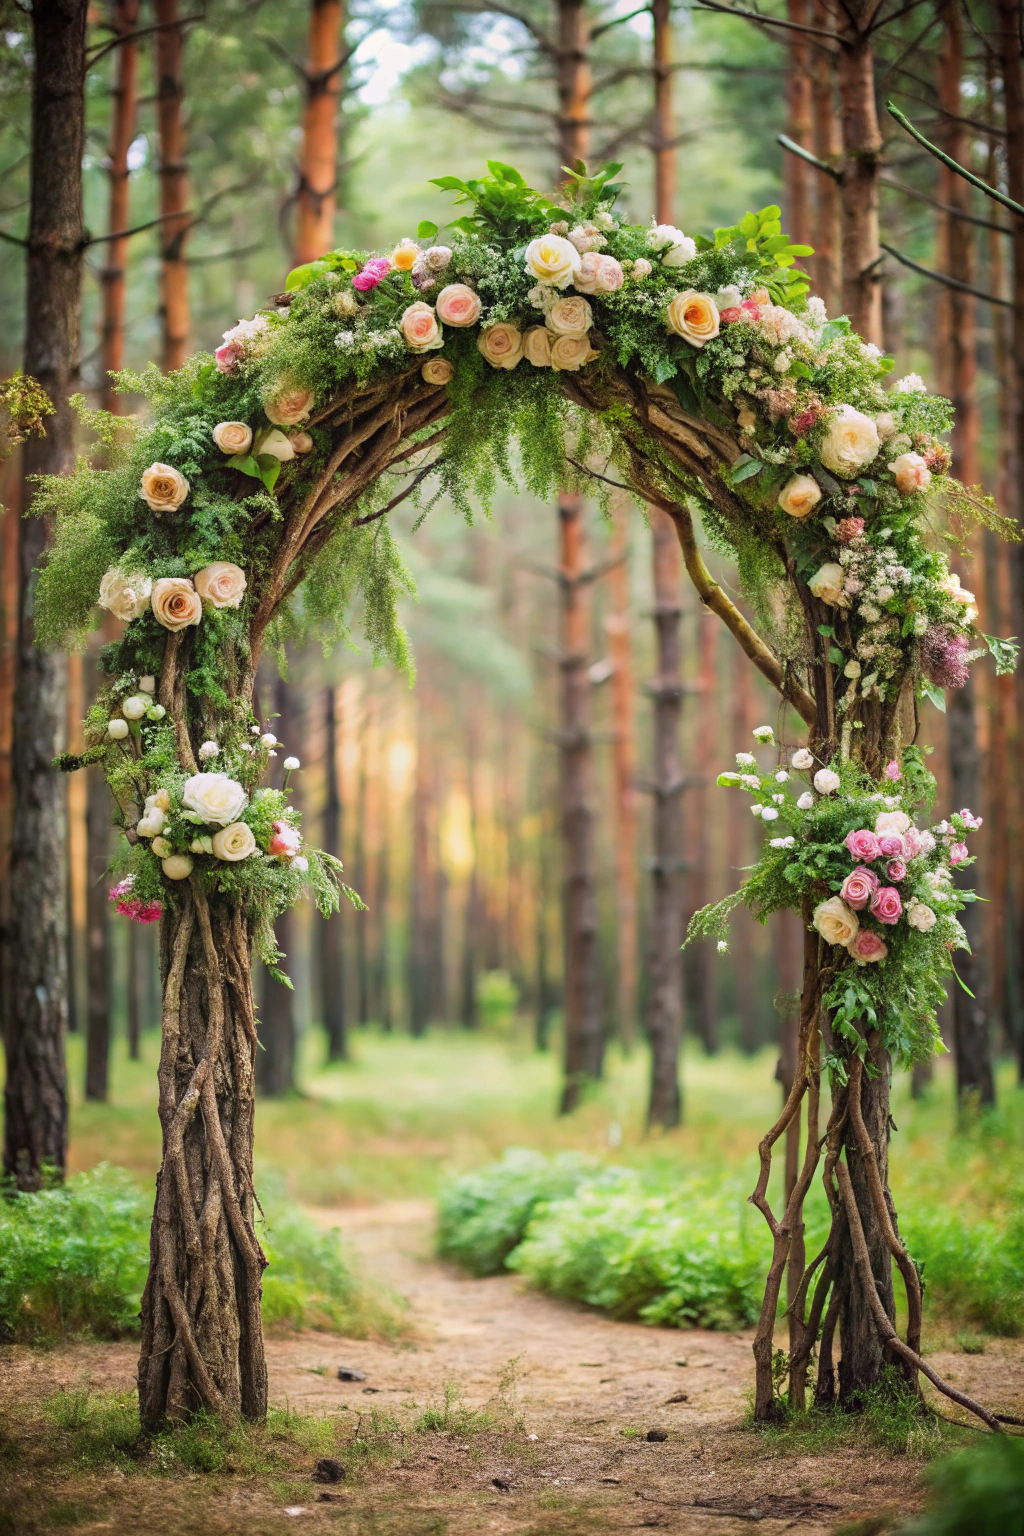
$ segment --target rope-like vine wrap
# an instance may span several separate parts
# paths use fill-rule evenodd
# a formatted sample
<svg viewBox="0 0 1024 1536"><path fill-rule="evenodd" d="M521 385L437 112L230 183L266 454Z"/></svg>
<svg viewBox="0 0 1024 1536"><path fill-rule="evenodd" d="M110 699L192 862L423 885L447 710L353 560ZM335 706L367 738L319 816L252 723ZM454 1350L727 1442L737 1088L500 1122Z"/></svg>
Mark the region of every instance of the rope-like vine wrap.
<svg viewBox="0 0 1024 1536"><path fill-rule="evenodd" d="M960 929L936 861L970 823L956 817L927 855L907 845L903 881L938 880L929 919L883 930L900 904L862 916L867 948L852 951L853 911L828 928L819 914L850 863L843 840L887 789L916 805L929 779L912 748L918 698L966 667L974 616L943 555L922 538L930 495L1001 528L994 511L945 476L947 408L911 380L887 394L886 362L815 304L771 208L710 239L625 224L615 216L614 168L574 178L570 196L556 202L532 191L509 166L475 183L441 180L473 209L440 247L432 225L384 259L338 251L293 275L290 291L176 374L125 381L153 400L147 424L91 415L110 461L43 486L35 507L55 513L57 540L40 583L36 621L43 640L69 640L92 623L97 594L127 625L103 658L107 680L86 722L86 752L61 764L102 763L125 837L118 908L143 921L162 910L163 1035L159 1079L163 1147L143 1315L140 1402L146 1428L199 1409L260 1419L267 1403L259 1309L263 1256L254 1226L252 950L274 966L273 918L306 890L329 912L347 892L339 863L305 844L286 793L259 788L275 738L257 720L253 687L263 648L299 631L343 632L346 606L361 593L369 643L400 665L408 659L395 604L406 583L387 515L433 480L466 513L516 466L535 495L621 484L671 516L693 584L779 695L782 739L788 705L807 727L816 788L793 800L787 767L723 779L757 792L763 822L793 829L772 839L740 896L760 914L793 905L806 928L798 1068L783 1114L763 1141L755 1202L769 1224L774 1249L755 1346L758 1418L774 1415L773 1340L783 1276L821 1154L833 1228L790 1304L790 1400L802 1405L810 1352L820 1340L819 1401L836 1395L831 1346L838 1323L845 1343L837 1390L851 1400L890 1354L993 1424L992 1416L942 1383L920 1359L920 1282L900 1238L887 1180L889 1061L933 1048L935 999ZM766 1201L773 1144L805 1115L805 1159L780 1219ZM698 509L710 543L736 555L753 622L712 577L693 523ZM909 1339L895 1333L890 1255L908 1290ZM834 1087L828 1128L819 1132L820 1072L827 1059ZM695 934L716 933L730 902L697 917ZM998 665L1012 662L1009 642L992 642Z"/></svg>

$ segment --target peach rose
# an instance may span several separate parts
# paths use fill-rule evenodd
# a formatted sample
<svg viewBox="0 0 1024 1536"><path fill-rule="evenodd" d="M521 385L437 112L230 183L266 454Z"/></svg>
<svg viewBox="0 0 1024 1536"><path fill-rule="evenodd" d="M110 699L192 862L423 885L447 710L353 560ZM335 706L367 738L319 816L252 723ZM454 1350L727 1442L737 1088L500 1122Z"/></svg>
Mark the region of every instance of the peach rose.
<svg viewBox="0 0 1024 1536"><path fill-rule="evenodd" d="M523 352L528 362L535 367L551 367L551 333L543 326L538 325L528 328L523 337Z"/></svg>
<svg viewBox="0 0 1024 1536"><path fill-rule="evenodd" d="M202 616L202 603L192 581L183 577L167 577L158 579L153 587L151 603L154 616L161 625L171 631L175 632L200 623Z"/></svg>
<svg viewBox="0 0 1024 1536"><path fill-rule="evenodd" d="M392 266L401 271L410 271L420 256L420 249L416 243L406 236L389 255Z"/></svg>
<svg viewBox="0 0 1024 1536"><path fill-rule="evenodd" d="M444 358L431 358L423 364L420 371L425 382L435 385L445 385L451 380L454 371L451 362Z"/></svg>
<svg viewBox="0 0 1024 1536"><path fill-rule="evenodd" d="M591 307L586 298L573 295L568 295L557 299L546 315L546 327L556 335L578 337L582 337L592 327L593 317Z"/></svg>
<svg viewBox="0 0 1024 1536"><path fill-rule="evenodd" d="M418 300L407 307L400 318L399 326L407 345L412 352L419 353L437 349L443 346L443 337L434 309L422 300Z"/></svg>
<svg viewBox="0 0 1024 1536"><path fill-rule="evenodd" d="M914 452L906 452L891 461L890 468L895 480L898 491L903 495L907 496L927 490L931 482L931 472L922 456Z"/></svg>
<svg viewBox="0 0 1024 1536"><path fill-rule="evenodd" d="M840 603L843 593L844 572L842 566L835 562L826 562L808 579L808 588L815 597L829 606L835 606Z"/></svg>
<svg viewBox="0 0 1024 1536"><path fill-rule="evenodd" d="M439 319L445 324L458 328L468 327L478 322L482 309L482 302L478 294L467 285L462 283L448 284L439 294L436 301L436 312Z"/></svg>
<svg viewBox="0 0 1024 1536"><path fill-rule="evenodd" d="M577 371L599 355L591 346L586 336L571 336L561 335L554 338L550 348L551 366L555 371Z"/></svg>
<svg viewBox="0 0 1024 1536"><path fill-rule="evenodd" d="M666 313L666 324L668 329L697 347L701 347L719 334L719 312L714 299L709 295L689 290L675 296L668 306Z"/></svg>
<svg viewBox="0 0 1024 1536"><path fill-rule="evenodd" d="M270 421L277 426L284 427L297 426L309 416L315 401L315 395L312 389L291 385L282 385L264 406L265 413Z"/></svg>
<svg viewBox="0 0 1024 1536"><path fill-rule="evenodd" d="M252 444L253 435L250 426L241 422L221 422L213 429L213 439L217 448L226 455L236 455L246 453Z"/></svg>
<svg viewBox="0 0 1024 1536"><path fill-rule="evenodd" d="M179 471L171 466L157 462L150 465L142 474L140 495L154 512L174 511L183 503L189 493L189 483Z"/></svg>
<svg viewBox="0 0 1024 1536"><path fill-rule="evenodd" d="M502 322L481 329L478 339L478 349L492 367L510 370L516 367L523 355L523 336L518 327L508 322Z"/></svg>
<svg viewBox="0 0 1024 1536"><path fill-rule="evenodd" d="M593 295L617 291L622 286L624 279L624 272L620 262L613 257L592 250L582 256L580 269L573 279L573 285L579 292ZM650 263L638 263L634 264L634 276L644 276L643 272L637 273L636 266L644 265L650 272Z"/></svg>
<svg viewBox="0 0 1024 1536"><path fill-rule="evenodd" d="M238 607L246 588L246 575L235 563L217 561L211 563L197 573L193 579L195 588L202 600L207 601L217 609Z"/></svg>
<svg viewBox="0 0 1024 1536"><path fill-rule="evenodd" d="M793 518L802 519L808 516L821 499L822 493L817 481L811 476L806 474L799 474L792 477L781 490L777 499L781 509Z"/></svg>

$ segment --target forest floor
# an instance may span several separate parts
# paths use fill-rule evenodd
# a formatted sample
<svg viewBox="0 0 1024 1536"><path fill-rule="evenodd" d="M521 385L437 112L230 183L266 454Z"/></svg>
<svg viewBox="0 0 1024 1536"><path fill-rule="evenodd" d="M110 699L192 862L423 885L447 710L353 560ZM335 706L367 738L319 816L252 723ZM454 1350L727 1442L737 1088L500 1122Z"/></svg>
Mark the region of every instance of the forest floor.
<svg viewBox="0 0 1024 1536"><path fill-rule="evenodd" d="M675 1331L619 1322L527 1290L515 1276L472 1279L431 1258L433 1209L428 1200L406 1200L314 1212L316 1220L338 1228L365 1275L407 1298L409 1331L403 1343L352 1341L319 1332L268 1340L271 1402L321 1421L320 1438L281 1418L272 1422L259 1451L240 1441L204 1461L162 1442L139 1458L137 1469L91 1457L80 1434L76 1459L68 1457L49 1405L59 1391L65 1405L88 1388L99 1403L123 1401L133 1388L135 1344L75 1344L44 1352L15 1347L0 1348L0 1410L8 1438L0 1437L0 1536L28 1536L55 1529L214 1536L257 1535L305 1527L378 1536L575 1536L653 1528L683 1536L738 1536L755 1525L763 1532L833 1533L862 1520L908 1513L922 1504L925 1454L891 1454L857 1423L820 1435L755 1432L744 1427L752 1370L749 1333ZM1024 1341L990 1341L980 1356L939 1347L932 1360L956 1384L1011 1413L1024 1410ZM312 1480L317 1458L359 1440L366 1452L344 1482L325 1487ZM340 1366L365 1372L365 1381L341 1382ZM887 1528L873 1519L864 1534ZM951 1445L969 1438L950 1430Z"/></svg>

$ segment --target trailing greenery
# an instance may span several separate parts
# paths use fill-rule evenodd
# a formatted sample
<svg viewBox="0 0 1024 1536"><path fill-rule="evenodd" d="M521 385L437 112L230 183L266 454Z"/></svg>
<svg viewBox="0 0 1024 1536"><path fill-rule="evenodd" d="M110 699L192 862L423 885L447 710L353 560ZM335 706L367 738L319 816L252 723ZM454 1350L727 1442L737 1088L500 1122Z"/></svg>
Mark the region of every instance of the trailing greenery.
<svg viewBox="0 0 1024 1536"><path fill-rule="evenodd" d="M0 1199L0 1330L6 1338L45 1344L80 1333L104 1339L134 1336L138 1330L138 1309L148 1265L151 1198L118 1169L103 1165L36 1194L10 1194ZM351 1273L342 1258L338 1232L317 1229L284 1200L271 1197L265 1203L269 1217L262 1241L270 1263L263 1280L264 1322L280 1328L314 1327L355 1337L394 1337L403 1327L396 1300L373 1292Z"/></svg>

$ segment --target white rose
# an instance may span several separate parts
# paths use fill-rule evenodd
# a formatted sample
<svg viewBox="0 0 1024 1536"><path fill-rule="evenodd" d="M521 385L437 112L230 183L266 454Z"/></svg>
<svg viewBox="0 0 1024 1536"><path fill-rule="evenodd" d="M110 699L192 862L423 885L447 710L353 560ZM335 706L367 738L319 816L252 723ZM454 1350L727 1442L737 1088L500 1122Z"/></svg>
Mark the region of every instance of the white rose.
<svg viewBox="0 0 1024 1536"><path fill-rule="evenodd" d="M915 899L910 904L907 910L907 921L911 927L921 932L928 932L937 923L937 915L931 907Z"/></svg>
<svg viewBox="0 0 1024 1536"><path fill-rule="evenodd" d="M203 821L225 825L236 820L246 803L246 795L242 786L224 773L202 772L190 777L183 786L182 801L185 808L198 814Z"/></svg>
<svg viewBox="0 0 1024 1536"><path fill-rule="evenodd" d="M267 454L273 456L282 464L292 461L296 456L296 451L294 445L284 432L277 428L273 428L260 436L255 445L254 452L256 456Z"/></svg>
<svg viewBox="0 0 1024 1536"><path fill-rule="evenodd" d="M690 237L684 235L665 251L661 259L662 266L666 268L678 268L695 259L697 253L695 241Z"/></svg>
<svg viewBox="0 0 1024 1536"><path fill-rule="evenodd" d="M293 771L298 770L301 766L300 760L294 756L290 756L285 758L283 766L286 771Z"/></svg>
<svg viewBox="0 0 1024 1536"><path fill-rule="evenodd" d="M806 474L794 475L784 486L777 497L779 507L790 516L799 519L807 517L821 499L822 493L817 481L811 476Z"/></svg>
<svg viewBox="0 0 1024 1536"><path fill-rule="evenodd" d="M657 251L668 250L673 247L681 244L689 239L681 230L670 224L657 224L652 222L647 238L647 244L650 249Z"/></svg>
<svg viewBox="0 0 1024 1536"><path fill-rule="evenodd" d="M198 750L197 755L200 760L206 761L218 755L220 750L218 743L213 740L207 740L202 743Z"/></svg>
<svg viewBox="0 0 1024 1536"><path fill-rule="evenodd" d="M188 878L193 868L193 859L187 855L171 855L162 859L162 868L166 878L177 881Z"/></svg>
<svg viewBox="0 0 1024 1536"><path fill-rule="evenodd" d="M813 925L822 936L827 943L838 946L847 946L857 934L859 927L859 918L838 896L834 896L816 906L813 916Z"/></svg>
<svg viewBox="0 0 1024 1536"><path fill-rule="evenodd" d="M150 707L150 699L140 695L133 695L123 699L121 707L123 716L129 720L138 720L143 718L147 713Z"/></svg>
<svg viewBox="0 0 1024 1536"><path fill-rule="evenodd" d="M234 822L212 836L212 852L217 858L227 862L238 862L250 856L256 849L255 838L249 826L242 822Z"/></svg>
<svg viewBox="0 0 1024 1536"><path fill-rule="evenodd" d="M149 839L158 836L163 830L165 823L165 815L163 811L153 806L137 823L136 830L139 836Z"/></svg>
<svg viewBox="0 0 1024 1536"><path fill-rule="evenodd" d="M632 264L631 275L636 280L643 280L650 276L653 269L652 264L644 258L639 258Z"/></svg>
<svg viewBox="0 0 1024 1536"><path fill-rule="evenodd" d="M551 367L551 334L545 326L536 325L528 328L523 337L523 352L528 362L535 367Z"/></svg>
<svg viewBox="0 0 1024 1536"><path fill-rule="evenodd" d="M161 788L152 795L146 798L145 803L148 811L151 807L155 807L165 812L171 810L171 799L169 791L165 788Z"/></svg>
<svg viewBox="0 0 1024 1536"><path fill-rule="evenodd" d="M213 439L216 446L223 454L232 456L246 453L251 446L253 438L252 430L247 424L235 421L219 423L213 430Z"/></svg>
<svg viewBox="0 0 1024 1536"><path fill-rule="evenodd" d="M879 836L892 833L905 834L911 826L911 819L908 814L901 810L891 810L878 813L873 831Z"/></svg>
<svg viewBox="0 0 1024 1536"><path fill-rule="evenodd" d="M107 727L107 733L110 738L114 740L123 740L129 735L129 726L127 721L121 718L114 718L109 721Z"/></svg>
<svg viewBox="0 0 1024 1536"><path fill-rule="evenodd" d="M813 766L814 758L810 751L806 748L799 748L791 757L791 766L796 769L803 771L809 769Z"/></svg>
<svg viewBox="0 0 1024 1536"><path fill-rule="evenodd" d="M139 691L151 695L155 694L156 686L156 678L150 674L139 678Z"/></svg>
<svg viewBox="0 0 1024 1536"><path fill-rule="evenodd" d="M814 799L810 792L804 792L798 799L796 803L798 808L805 811L813 808L814 803Z"/></svg>
<svg viewBox="0 0 1024 1536"><path fill-rule="evenodd" d="M841 781L839 775L830 769L824 768L816 772L812 781L815 789L822 795L829 795L834 793L839 789Z"/></svg>
<svg viewBox="0 0 1024 1536"><path fill-rule="evenodd" d="M834 606L840 603L843 592L844 569L838 563L828 562L819 568L808 581L808 588L814 596L829 606Z"/></svg>
<svg viewBox="0 0 1024 1536"><path fill-rule="evenodd" d="M151 578L142 574L125 575L117 567L112 567L104 575L101 581L98 603L123 622L130 622L140 616L149 607L153 584Z"/></svg>
<svg viewBox="0 0 1024 1536"><path fill-rule="evenodd" d="M866 465L876 458L880 447L878 428L872 419L849 405L839 405L829 422L819 452L820 461L833 473L851 479Z"/></svg>
<svg viewBox="0 0 1024 1536"><path fill-rule="evenodd" d="M230 562L214 561L197 573L193 579L196 590L202 599L218 609L239 607L246 588L246 575L238 566Z"/></svg>
<svg viewBox="0 0 1024 1536"><path fill-rule="evenodd" d="M524 257L525 266L532 276L540 282L559 288L567 287L581 267L581 255L574 245L565 237L548 234L535 239L527 246Z"/></svg>
<svg viewBox="0 0 1024 1536"><path fill-rule="evenodd" d="M932 480L931 472L920 454L913 452L905 452L892 460L889 467L895 479L897 489L903 495L909 495L927 490Z"/></svg>
<svg viewBox="0 0 1024 1536"><path fill-rule="evenodd" d="M260 741L263 746L268 748L272 748L278 745L276 735L271 732L265 732L260 737Z"/></svg>

